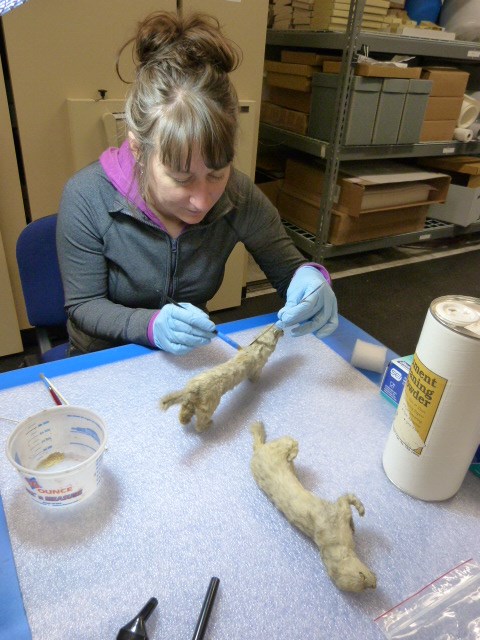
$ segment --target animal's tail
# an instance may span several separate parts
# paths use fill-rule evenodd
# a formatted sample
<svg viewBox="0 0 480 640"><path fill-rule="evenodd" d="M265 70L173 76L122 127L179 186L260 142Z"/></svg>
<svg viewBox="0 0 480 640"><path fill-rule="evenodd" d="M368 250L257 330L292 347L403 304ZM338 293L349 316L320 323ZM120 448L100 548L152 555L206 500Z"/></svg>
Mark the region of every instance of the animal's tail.
<svg viewBox="0 0 480 640"><path fill-rule="evenodd" d="M172 406L172 405L181 403L183 399L183 391L176 391L178 392L173 392L163 397L160 401L160 405L161 409L166 410Z"/></svg>
<svg viewBox="0 0 480 640"><path fill-rule="evenodd" d="M254 452L261 446L265 443L266 439L266 435L264 426L262 422L258 421L251 425L250 430L253 436L253 446Z"/></svg>
<svg viewBox="0 0 480 640"><path fill-rule="evenodd" d="M344 498L347 502L350 505L354 506L357 510L360 516L364 516L365 510L363 503L353 494L349 493L344 496Z"/></svg>

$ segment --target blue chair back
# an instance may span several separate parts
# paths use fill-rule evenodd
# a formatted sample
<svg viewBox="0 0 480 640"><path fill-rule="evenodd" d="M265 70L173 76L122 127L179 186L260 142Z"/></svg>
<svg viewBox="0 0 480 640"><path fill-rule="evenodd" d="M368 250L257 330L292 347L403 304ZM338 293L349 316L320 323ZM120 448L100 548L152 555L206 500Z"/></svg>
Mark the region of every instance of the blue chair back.
<svg viewBox="0 0 480 640"><path fill-rule="evenodd" d="M56 229L57 215L53 214L31 222L22 231L17 241L16 248L16 255L26 307L28 319L31 325L37 329L65 326L67 318L64 308L64 295L56 248ZM47 355L46 347L41 346L42 360L59 359L67 356L67 344L54 348L57 355L51 354Z"/></svg>

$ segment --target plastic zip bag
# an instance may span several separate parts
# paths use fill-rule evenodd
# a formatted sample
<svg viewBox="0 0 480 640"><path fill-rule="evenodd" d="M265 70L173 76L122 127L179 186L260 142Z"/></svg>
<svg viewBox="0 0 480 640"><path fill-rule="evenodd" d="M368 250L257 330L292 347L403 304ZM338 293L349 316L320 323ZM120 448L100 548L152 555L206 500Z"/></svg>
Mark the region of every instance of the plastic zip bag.
<svg viewBox="0 0 480 640"><path fill-rule="evenodd" d="M480 640L480 566L471 559L460 564L374 620L389 640L411 639L418 640Z"/></svg>

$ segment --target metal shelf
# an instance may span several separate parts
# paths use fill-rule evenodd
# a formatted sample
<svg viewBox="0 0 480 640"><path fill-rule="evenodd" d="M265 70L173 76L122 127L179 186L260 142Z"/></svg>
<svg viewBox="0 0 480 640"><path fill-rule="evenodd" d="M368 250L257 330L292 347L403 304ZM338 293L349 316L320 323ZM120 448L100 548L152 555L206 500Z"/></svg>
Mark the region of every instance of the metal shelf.
<svg viewBox="0 0 480 640"><path fill-rule="evenodd" d="M380 145L340 146L340 160L353 160L418 157L456 155L471 155L480 154L480 140L472 141L467 143L451 140L453 141L421 143L406 145ZM259 131L259 138L263 141L287 146L321 158L325 158L329 143L260 122Z"/></svg>
<svg viewBox="0 0 480 640"><path fill-rule="evenodd" d="M415 55L475 62L480 62L480 42L474 42L437 40L428 38L409 37L393 34L380 34L375 32L361 31L356 44L368 46L370 52ZM345 32L320 31L318 32L293 30L279 31L268 29L266 39L267 45L277 45L291 47L326 49L336 49L343 50L346 40Z"/></svg>
<svg viewBox="0 0 480 640"><path fill-rule="evenodd" d="M442 238L480 231L480 223L464 228L428 217L424 228L418 231L392 236L387 236L368 241L342 245L332 245L327 241L334 190L341 161L410 158L456 155L480 155L480 140L464 143L459 141L431 142L403 145L373 145L349 146L341 144L343 129L353 76L353 62L355 54L365 45L370 53L403 54L463 62L480 63L480 42L451 41L409 37L360 30L360 20L366 0L352 0L347 32L321 31L317 32L290 30L285 31L267 30L266 45L273 47L289 47L316 50L338 50L342 56L341 82L337 91L338 120L335 124L329 141L320 140L261 123L259 129L259 142L268 146L288 147L325 160L325 177L319 211L319 228L316 236L284 220L285 228L297 246L318 262L324 257L337 256Z"/></svg>
<svg viewBox="0 0 480 640"><path fill-rule="evenodd" d="M432 218L427 218L423 230L391 236L385 236L371 240L341 245L334 245L327 243L324 248L324 257L331 257L351 254L408 244L427 241L440 238L448 238L480 231L480 223L476 223L466 227L460 227L451 223L445 222ZM309 255L313 256L316 250L315 241L315 235L285 220L282 220L287 232L299 248Z"/></svg>

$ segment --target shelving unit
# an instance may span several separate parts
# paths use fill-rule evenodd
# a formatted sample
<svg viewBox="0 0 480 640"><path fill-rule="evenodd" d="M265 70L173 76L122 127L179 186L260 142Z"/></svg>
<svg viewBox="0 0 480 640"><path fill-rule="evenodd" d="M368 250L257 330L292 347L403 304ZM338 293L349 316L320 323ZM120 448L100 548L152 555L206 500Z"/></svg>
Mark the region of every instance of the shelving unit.
<svg viewBox="0 0 480 640"><path fill-rule="evenodd" d="M339 146L339 159L343 161L348 160L369 160L385 158L404 158L453 155L475 155L480 154L480 140L473 141L466 143L453 140L446 142L430 142L407 145L373 145L351 146ZM262 140L284 145L320 158L326 158L329 146L328 142L323 141L275 127L264 123L260 123L259 133Z"/></svg>
<svg viewBox="0 0 480 640"><path fill-rule="evenodd" d="M319 140L260 122L259 139L270 146L274 144L299 151L325 160L325 180L320 205L319 225L316 236L284 220L285 227L297 246L318 261L330 256L343 255L439 238L448 238L480 231L480 222L464 227L429 218L421 231L350 244L334 246L327 242L330 218L340 161L412 158L432 156L461 155L480 155L480 140L464 143L457 141L421 143L405 145L381 145L347 146L342 144L343 127L348 108L355 59L364 46L371 56L375 54L408 55L439 59L443 65L448 61L457 64L474 64L480 62L480 43L436 40L360 31L360 24L366 0L353 0L346 32L277 31L269 29L266 36L267 53L271 53L286 47L300 49L342 51L341 79L337 93L337 102L339 117L329 141Z"/></svg>
<svg viewBox="0 0 480 640"><path fill-rule="evenodd" d="M394 34L378 34L374 32L360 31L357 37L357 47L367 46L370 52L397 54L448 59L467 62L480 61L480 43L456 41L436 40L429 38L407 37ZM315 32L294 30L280 31L268 29L266 41L267 45L283 46L314 49L331 49L344 50L347 42L346 32ZM361 3L357 2L358 10Z"/></svg>
<svg viewBox="0 0 480 640"><path fill-rule="evenodd" d="M331 244L325 244L321 258L359 253L369 250L373 250L443 238L451 238L472 233L480 232L480 221L467 227L463 227L431 218L427 218L424 228L419 231L393 236L387 236L361 242L336 246ZM296 246L311 256L316 256L316 236L305 230L287 221L282 221L287 232L295 242Z"/></svg>

